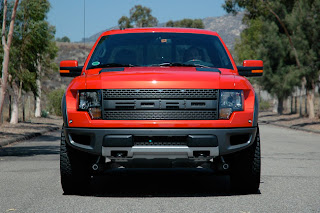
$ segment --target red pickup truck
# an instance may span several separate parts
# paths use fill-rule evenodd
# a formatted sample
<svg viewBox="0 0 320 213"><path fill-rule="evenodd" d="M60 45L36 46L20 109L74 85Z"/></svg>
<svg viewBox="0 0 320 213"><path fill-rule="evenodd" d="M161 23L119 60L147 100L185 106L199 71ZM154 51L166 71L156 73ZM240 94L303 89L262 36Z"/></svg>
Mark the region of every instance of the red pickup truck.
<svg viewBox="0 0 320 213"><path fill-rule="evenodd" d="M260 179L260 142L258 122L258 99L252 86L246 77L253 76L261 76L263 72L263 62L259 60L244 60L242 66L237 67L229 51L219 35L215 32L205 30L177 28L135 28L106 31L98 38L83 66L78 66L78 62L73 60L60 61L60 75L74 77L67 89L62 101L63 125L61 136L60 168L62 188L66 194L80 193L89 186L91 175L119 165L127 168L138 167L179 167L184 165L207 168L230 175L231 186L234 191L245 193L255 192L259 189Z"/></svg>

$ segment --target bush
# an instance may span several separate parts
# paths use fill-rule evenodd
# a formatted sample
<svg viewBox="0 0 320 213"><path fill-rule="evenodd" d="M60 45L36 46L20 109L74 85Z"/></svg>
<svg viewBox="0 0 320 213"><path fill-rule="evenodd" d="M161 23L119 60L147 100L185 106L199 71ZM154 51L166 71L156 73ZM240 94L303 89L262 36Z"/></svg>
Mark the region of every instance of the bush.
<svg viewBox="0 0 320 213"><path fill-rule="evenodd" d="M61 103L63 95L64 95L65 91L64 89L58 89L51 91L48 95L48 104L49 104L48 108L50 113L60 116L62 115L61 107Z"/></svg>
<svg viewBox="0 0 320 213"><path fill-rule="evenodd" d="M259 103L259 111L268 111L269 110L271 106L269 102L263 99L261 99Z"/></svg>
<svg viewBox="0 0 320 213"><path fill-rule="evenodd" d="M46 110L41 110L41 117L46 118L49 116L49 112Z"/></svg>

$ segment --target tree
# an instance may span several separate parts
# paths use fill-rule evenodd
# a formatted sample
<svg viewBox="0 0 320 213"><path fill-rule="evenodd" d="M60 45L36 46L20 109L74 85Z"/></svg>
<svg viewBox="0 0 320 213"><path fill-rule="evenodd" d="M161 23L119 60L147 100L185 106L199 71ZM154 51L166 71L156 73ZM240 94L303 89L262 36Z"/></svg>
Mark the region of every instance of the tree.
<svg viewBox="0 0 320 213"><path fill-rule="evenodd" d="M125 16L123 16L118 20L118 24L120 29L130 28L134 27L131 25L131 22L129 18Z"/></svg>
<svg viewBox="0 0 320 213"><path fill-rule="evenodd" d="M157 26L158 22L157 18L151 15L152 10L151 9L147 7L143 7L142 5L135 5L134 7L130 9L130 17L123 16L118 20L118 24L120 28L142 27L152 27Z"/></svg>
<svg viewBox="0 0 320 213"><path fill-rule="evenodd" d="M7 12L7 0L4 0L3 5L3 11L2 16L3 14L2 33L1 35L2 39L3 52L2 73L1 83L0 104L0 117L2 117L2 113L7 86L8 77L9 63L10 49L12 41L13 35L14 26L17 8L19 3L19 0L15 0L14 6L13 7L11 17L10 26L6 39Z"/></svg>
<svg viewBox="0 0 320 213"><path fill-rule="evenodd" d="M11 84L13 92L12 111L10 123L18 123L18 105L22 90L27 91L31 91L35 94L36 102L39 102L41 94L41 86L40 81L42 65L48 56L52 55L51 51L49 47L52 47L52 42L54 42L54 35L55 31L53 27L50 26L46 20L46 15L49 10L50 6L49 2L46 0L22 0L17 15L17 25L15 29L14 40L13 45L15 50L12 55L16 60L12 63L13 71L10 73L12 77L11 80ZM40 104L36 104L38 108Z"/></svg>
<svg viewBox="0 0 320 213"><path fill-rule="evenodd" d="M57 38L56 41L59 42L65 42L70 43L70 41L69 37L65 36L61 38Z"/></svg>
<svg viewBox="0 0 320 213"><path fill-rule="evenodd" d="M299 82L302 86L302 90L306 86L308 90L314 91L314 79L317 79L319 75L319 66L317 62L319 57L316 53L319 48L309 44L318 44L319 36L319 20L318 16L319 10L319 1L315 0L304 1L298 0L291 0L287 1L283 0L277 1L259 0L261 1L251 0L226 0L224 6L227 12L235 13L245 7L247 13L245 16L244 21L250 29L250 20L255 20L259 19L266 25L270 25L265 27L260 41L261 45L256 50L264 50L269 47L267 46L268 42L263 43L263 39L267 38L271 32L265 30L270 29L277 30L277 32L273 39L281 43L282 48L290 50L286 57L281 62L281 67L276 66L280 73L283 69L287 70L288 75L280 84L289 83L287 86L294 87L295 83L291 84L293 82L293 78L298 78ZM314 117L313 106L313 95L308 95L309 103L309 117ZM274 65L276 64L279 58L276 58L271 55L265 60L275 60L270 62ZM279 77L277 74L272 78L263 77L262 82L268 81L272 82L274 79ZM281 97L289 91L281 91L277 91L277 96ZM282 54L284 56L282 52L275 52L274 55ZM284 87L283 90L288 89L288 87ZM267 69L265 74L268 75ZM314 47L314 51L310 50ZM261 54L261 56L267 56L262 54ZM292 80L290 84L289 79Z"/></svg>
<svg viewBox="0 0 320 213"><path fill-rule="evenodd" d="M166 23L166 26L169 27L179 27L192 28L196 28L203 29L204 27L203 21L200 19L183 19L179 21L173 21L171 20Z"/></svg>
<svg viewBox="0 0 320 213"><path fill-rule="evenodd" d="M39 51L38 55L37 63L36 76L36 89L37 90L33 91L35 98L35 117L41 117L41 93L42 95L41 88L41 79L44 74L44 70L57 70L58 68L56 64L55 64L53 60L54 60L57 54L58 49L54 40L55 28L55 27L45 24L49 27L47 28L41 28L46 30L43 32L45 36L42 36L42 41L40 38L39 41L38 45L39 50L43 47L42 51Z"/></svg>
<svg viewBox="0 0 320 213"><path fill-rule="evenodd" d="M309 118L314 118L315 116L314 102L316 83L318 81L320 73L320 46L319 42L320 38L320 20L319 16L320 8L320 1L316 0L297 0L295 3L291 13L287 15L286 20L288 24L288 29L292 32L292 40L296 47L301 64L301 72L305 81L307 96L309 112Z"/></svg>
<svg viewBox="0 0 320 213"><path fill-rule="evenodd" d="M273 22L269 23L265 22L262 27L262 31L266 33L261 37L261 43L258 47L258 52L257 56L264 61L264 67L265 73L263 77L259 80L260 85L270 93L278 98L278 113L281 114L283 113L283 101L293 92L294 88L300 84L301 74L295 65L295 60L291 57L291 52L288 46L289 46L287 38L282 34L279 33L279 29L277 25Z"/></svg>

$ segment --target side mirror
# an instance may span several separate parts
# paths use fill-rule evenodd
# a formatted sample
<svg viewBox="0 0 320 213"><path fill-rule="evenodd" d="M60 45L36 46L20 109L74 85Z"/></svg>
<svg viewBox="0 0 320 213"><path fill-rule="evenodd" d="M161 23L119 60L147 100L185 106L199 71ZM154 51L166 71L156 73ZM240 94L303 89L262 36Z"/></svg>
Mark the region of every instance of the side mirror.
<svg viewBox="0 0 320 213"><path fill-rule="evenodd" d="M262 76L263 74L263 61L261 60L244 60L243 62L243 66L237 66L238 71L239 75L249 77L258 76Z"/></svg>
<svg viewBox="0 0 320 213"><path fill-rule="evenodd" d="M82 71L83 66L78 66L78 61L74 60L65 60L60 62L60 76L63 77L73 77L80 76Z"/></svg>

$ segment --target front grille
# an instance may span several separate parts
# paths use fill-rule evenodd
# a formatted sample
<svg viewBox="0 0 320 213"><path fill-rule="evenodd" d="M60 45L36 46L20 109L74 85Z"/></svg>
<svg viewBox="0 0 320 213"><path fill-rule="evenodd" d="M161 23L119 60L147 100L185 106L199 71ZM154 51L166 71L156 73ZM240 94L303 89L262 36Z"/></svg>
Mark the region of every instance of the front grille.
<svg viewBox="0 0 320 213"><path fill-rule="evenodd" d="M147 146L187 146L187 136L150 136L152 137L146 136L134 136L134 145Z"/></svg>
<svg viewBox="0 0 320 213"><path fill-rule="evenodd" d="M215 111L195 111L175 110L171 111L167 110L151 111L153 112L147 111L122 111L119 110L115 111L104 111L104 119L107 120L216 120L217 118L217 112Z"/></svg>
<svg viewBox="0 0 320 213"><path fill-rule="evenodd" d="M107 89L103 90L103 99L138 99L161 98L171 98L178 99L182 98L187 99L195 99L193 98L202 99L217 99L218 97L218 90L216 89Z"/></svg>
<svg viewBox="0 0 320 213"><path fill-rule="evenodd" d="M103 109L103 119L106 120L214 120L218 119L219 90L215 89L106 89L102 91L103 97L102 105Z"/></svg>

